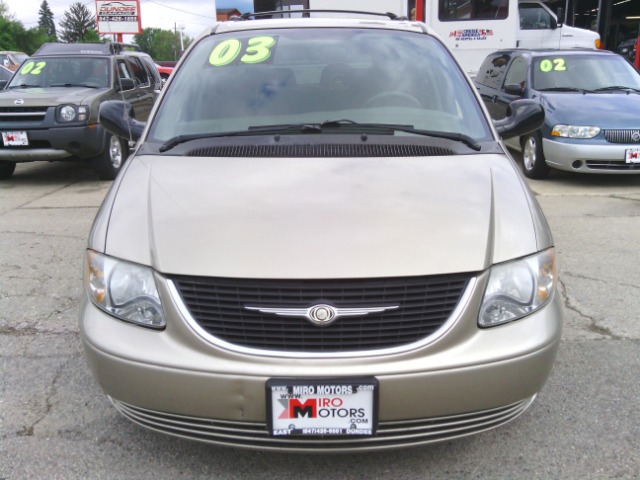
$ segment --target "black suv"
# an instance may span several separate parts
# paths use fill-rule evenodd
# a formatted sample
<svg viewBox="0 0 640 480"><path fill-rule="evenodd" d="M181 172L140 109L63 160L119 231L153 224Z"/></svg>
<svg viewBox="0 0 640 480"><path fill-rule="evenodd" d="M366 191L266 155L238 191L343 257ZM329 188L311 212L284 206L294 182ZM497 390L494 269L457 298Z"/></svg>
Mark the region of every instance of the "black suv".
<svg viewBox="0 0 640 480"><path fill-rule="evenodd" d="M23 63L19 70L0 93L0 178L5 179L12 177L17 162L72 160L90 161L101 179L110 180L115 177L128 155L128 140L109 133L98 122L100 105L107 100L118 99L131 103L137 120L146 121L161 87L161 79L150 56L120 43L88 44L46 43L30 58Z"/></svg>

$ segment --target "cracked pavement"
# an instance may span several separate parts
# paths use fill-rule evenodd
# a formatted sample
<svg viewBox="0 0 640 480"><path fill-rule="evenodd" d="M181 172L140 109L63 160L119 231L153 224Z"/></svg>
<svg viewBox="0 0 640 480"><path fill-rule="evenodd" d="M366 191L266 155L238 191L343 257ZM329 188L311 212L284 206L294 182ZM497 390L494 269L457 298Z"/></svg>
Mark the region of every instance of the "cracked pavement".
<svg viewBox="0 0 640 480"><path fill-rule="evenodd" d="M640 176L578 176L554 172L549 180L529 182L548 218L554 235L559 262L559 292L563 300L565 319L563 340L551 378L529 411L512 423L481 435L433 446L373 454L319 456L249 453L176 439L142 429L119 416L92 377L83 356L78 333L78 304L82 291L82 262L85 243L94 216L111 183L98 181L88 166L61 163L19 165L13 178L0 184L0 480L49 479L186 479L209 478L242 479L359 478L412 479L631 479L640 478L640 414L640 253Z"/></svg>

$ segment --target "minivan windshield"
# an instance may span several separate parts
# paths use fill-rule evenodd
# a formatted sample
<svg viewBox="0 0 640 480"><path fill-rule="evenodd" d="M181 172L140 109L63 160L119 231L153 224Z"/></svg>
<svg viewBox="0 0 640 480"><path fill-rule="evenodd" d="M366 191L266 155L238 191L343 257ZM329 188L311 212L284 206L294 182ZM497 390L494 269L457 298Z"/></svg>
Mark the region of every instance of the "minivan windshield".
<svg viewBox="0 0 640 480"><path fill-rule="evenodd" d="M630 64L618 55L594 55L563 53L561 54L535 58L532 65L533 77L533 88L540 91L551 90L561 91L565 89L579 91L613 90L620 87L625 87L631 89L640 90L640 76Z"/></svg>
<svg viewBox="0 0 640 480"><path fill-rule="evenodd" d="M381 125L400 125L417 129L463 135L475 141L492 139L489 125L468 82L444 46L435 38L421 33L362 28L310 28L306 27L226 33L211 36L200 41L186 59L169 87L150 127L148 141L163 142L181 136L209 135L228 132L267 131L269 126L321 124L346 127L352 133L354 124ZM393 131L395 135L412 135L406 129ZM326 133L320 128L315 133Z"/></svg>

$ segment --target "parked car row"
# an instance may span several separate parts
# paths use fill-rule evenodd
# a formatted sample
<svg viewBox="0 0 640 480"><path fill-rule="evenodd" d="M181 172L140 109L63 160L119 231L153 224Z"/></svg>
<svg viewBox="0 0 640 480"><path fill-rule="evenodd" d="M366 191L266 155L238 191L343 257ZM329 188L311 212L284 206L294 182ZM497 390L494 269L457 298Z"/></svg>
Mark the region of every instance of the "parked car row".
<svg viewBox="0 0 640 480"><path fill-rule="evenodd" d="M507 145L523 153L523 169L526 177L538 179L546 177L552 168L574 172L591 173L640 174L640 74L617 53L595 50L499 50L486 58L475 80L476 86L493 119L503 119L514 100L524 98L534 100L545 109L545 122L541 129L507 141Z"/></svg>
<svg viewBox="0 0 640 480"><path fill-rule="evenodd" d="M121 137L108 133L98 122L100 104L115 98L126 99L131 105L140 121L145 121L169 73L169 69L163 68L161 73L150 56L117 43L77 44L46 43L30 57L26 58L16 72L0 70L7 85L0 93L0 130L2 137L0 148L0 178L6 179L11 177L18 162L69 160L90 161L101 179L114 179L129 154L129 136Z"/></svg>

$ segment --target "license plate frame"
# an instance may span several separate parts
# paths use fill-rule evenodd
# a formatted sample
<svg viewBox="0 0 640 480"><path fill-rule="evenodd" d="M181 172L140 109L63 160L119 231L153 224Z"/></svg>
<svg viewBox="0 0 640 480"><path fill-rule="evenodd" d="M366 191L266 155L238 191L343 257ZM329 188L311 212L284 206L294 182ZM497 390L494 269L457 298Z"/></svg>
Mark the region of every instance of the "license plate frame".
<svg viewBox="0 0 640 480"><path fill-rule="evenodd" d="M626 149L625 152L625 163L630 164L640 164L640 148L632 148L630 149Z"/></svg>
<svg viewBox="0 0 640 480"><path fill-rule="evenodd" d="M373 436L376 432L378 420L378 399L379 385L376 377L355 377L340 379L305 379L273 378L266 381L266 411L267 425L270 435L275 437L362 436Z"/></svg>
<svg viewBox="0 0 640 480"><path fill-rule="evenodd" d="M19 146L29 146L29 141L28 136L26 131L1 131L2 139L4 147Z"/></svg>

